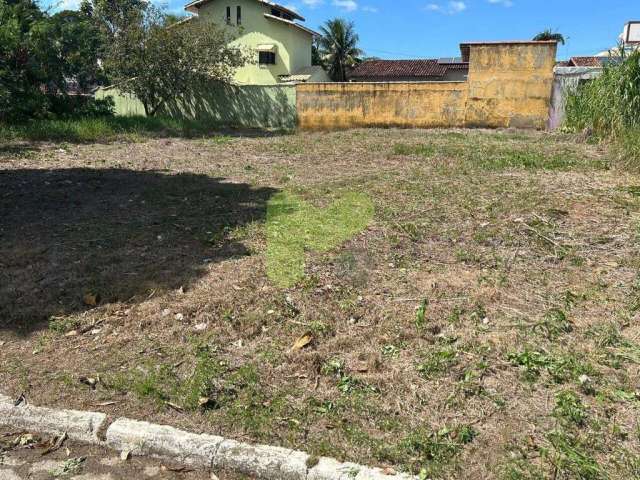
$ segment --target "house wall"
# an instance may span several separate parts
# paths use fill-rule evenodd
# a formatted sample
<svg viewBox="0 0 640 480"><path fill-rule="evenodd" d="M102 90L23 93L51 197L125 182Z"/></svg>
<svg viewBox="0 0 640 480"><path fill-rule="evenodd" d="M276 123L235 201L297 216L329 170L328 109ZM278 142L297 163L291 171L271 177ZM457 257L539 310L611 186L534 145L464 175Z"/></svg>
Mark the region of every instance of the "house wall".
<svg viewBox="0 0 640 480"><path fill-rule="evenodd" d="M470 49L470 68L467 82L390 83L298 84L297 106L299 126L304 129L337 128L372 126L433 127L511 127L544 129L548 122L556 49L555 43L519 43L471 44Z"/></svg>
<svg viewBox="0 0 640 480"><path fill-rule="evenodd" d="M578 87L581 80L587 81L595 79L602 74L602 68L596 67L556 67L551 100L551 104L549 124L549 128L553 130L561 127L565 119L565 109L567 96Z"/></svg>
<svg viewBox="0 0 640 480"><path fill-rule="evenodd" d="M282 22L264 17L264 13L270 13L270 8L254 0L230 0L209 2L199 9L198 16L224 26L226 22L226 7L231 6L231 13L232 25L224 27L236 38L231 44L243 47L249 50L253 62L237 70L235 80L237 84L266 85L278 84L278 76L294 73L297 69L311 65L312 34ZM274 44L277 48L275 65L259 65L257 47L261 44ZM242 26L236 26L236 6L241 6L242 12Z"/></svg>
<svg viewBox="0 0 640 480"><path fill-rule="evenodd" d="M424 127L449 127L458 126L464 123L467 88L465 83L461 82L397 83L341 83L301 84L297 85L297 109L300 129L327 129L372 126Z"/></svg>
<svg viewBox="0 0 640 480"><path fill-rule="evenodd" d="M180 119L196 120L205 123L229 127L236 127L291 130L296 128L297 121L296 108L296 90L294 85L280 85L266 86L248 85L242 86L226 85L213 82L206 82L193 88L191 93L186 93L160 110L156 115ZM139 99L123 93L116 87L100 88L96 93L96 98L113 97L117 115L144 115L144 109Z"/></svg>
<svg viewBox="0 0 640 480"><path fill-rule="evenodd" d="M471 127L511 127L544 129L548 120L557 45L553 43L530 43L479 44L470 46L470 64L468 80L469 92L465 125Z"/></svg>

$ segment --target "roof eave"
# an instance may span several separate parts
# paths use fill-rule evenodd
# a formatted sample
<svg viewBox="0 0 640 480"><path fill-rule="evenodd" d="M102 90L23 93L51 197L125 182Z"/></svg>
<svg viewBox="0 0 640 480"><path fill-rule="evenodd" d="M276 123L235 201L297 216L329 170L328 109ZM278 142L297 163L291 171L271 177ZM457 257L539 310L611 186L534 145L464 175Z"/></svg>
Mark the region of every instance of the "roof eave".
<svg viewBox="0 0 640 480"><path fill-rule="evenodd" d="M293 21L289 20L269 14L264 12L264 16L269 19L279 21L286 24L296 27L314 36L320 36L320 34L308 28Z"/></svg>

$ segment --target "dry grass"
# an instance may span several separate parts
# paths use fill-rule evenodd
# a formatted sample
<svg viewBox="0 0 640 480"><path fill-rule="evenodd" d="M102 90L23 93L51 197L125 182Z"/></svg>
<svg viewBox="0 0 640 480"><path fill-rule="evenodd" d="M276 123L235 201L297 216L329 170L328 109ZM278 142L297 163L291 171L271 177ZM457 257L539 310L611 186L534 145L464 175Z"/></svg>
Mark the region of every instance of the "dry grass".
<svg viewBox="0 0 640 480"><path fill-rule="evenodd" d="M561 135L513 132L377 130L266 137L228 137L87 145L12 145L0 152L0 343L0 385L11 394L25 392L32 402L106 411L257 442L276 444L356 461L415 471L434 478L576 478L632 478L640 476L640 428L638 424L640 363L638 223L640 176L611 167L606 152ZM274 286L266 276L266 202L278 191L289 192L320 208L350 192L364 193L375 202L375 216L365 231L326 253L307 252L305 278L291 289ZM301 351L290 350L296 339L309 332L314 340ZM86 292L100 295L98 307L82 305ZM81 376L98 379L95 391L79 381Z"/></svg>

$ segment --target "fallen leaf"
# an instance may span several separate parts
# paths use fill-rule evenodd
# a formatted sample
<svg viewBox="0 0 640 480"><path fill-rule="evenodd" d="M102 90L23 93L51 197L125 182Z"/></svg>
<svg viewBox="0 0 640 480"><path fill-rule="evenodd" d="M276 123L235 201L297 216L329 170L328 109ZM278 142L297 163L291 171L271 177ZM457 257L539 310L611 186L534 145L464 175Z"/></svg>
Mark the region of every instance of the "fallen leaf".
<svg viewBox="0 0 640 480"><path fill-rule="evenodd" d="M99 295L94 293L86 293L83 298L83 301L85 305L90 306L97 306L99 302Z"/></svg>
<svg viewBox="0 0 640 480"><path fill-rule="evenodd" d="M130 458L131 454L130 450L126 449L120 453L120 458L122 461L126 461Z"/></svg>
<svg viewBox="0 0 640 480"><path fill-rule="evenodd" d="M37 442L37 438L32 434L22 434L15 439L13 443L16 446L28 446L33 444Z"/></svg>
<svg viewBox="0 0 640 480"><path fill-rule="evenodd" d="M79 332L76 330L71 330L65 334L66 337L77 336Z"/></svg>
<svg viewBox="0 0 640 480"><path fill-rule="evenodd" d="M102 407L111 406L117 404L117 402L113 401L105 401L107 402L102 402L95 405L97 407Z"/></svg>
<svg viewBox="0 0 640 480"><path fill-rule="evenodd" d="M190 468L183 466L168 466L163 464L162 466L161 464L161 469L167 471L180 473L184 473L193 472L194 470Z"/></svg>
<svg viewBox="0 0 640 480"><path fill-rule="evenodd" d="M63 433L63 434L57 437L54 437L51 442L49 447L40 454L43 455L43 456L56 451L60 448L68 437L66 432Z"/></svg>
<svg viewBox="0 0 640 480"><path fill-rule="evenodd" d="M369 371L369 368L367 364L363 362L356 364L356 371L360 373L364 373Z"/></svg>
<svg viewBox="0 0 640 480"><path fill-rule="evenodd" d="M174 403L167 401L164 403L171 408L177 411L182 413L184 410L182 407Z"/></svg>
<svg viewBox="0 0 640 480"><path fill-rule="evenodd" d="M96 388L97 380L94 378L82 376L79 379L80 383L87 385L93 389L95 389Z"/></svg>
<svg viewBox="0 0 640 480"><path fill-rule="evenodd" d="M313 338L312 333L308 332L307 332L296 340L291 348L292 351L297 351L302 349L307 346L312 342Z"/></svg>

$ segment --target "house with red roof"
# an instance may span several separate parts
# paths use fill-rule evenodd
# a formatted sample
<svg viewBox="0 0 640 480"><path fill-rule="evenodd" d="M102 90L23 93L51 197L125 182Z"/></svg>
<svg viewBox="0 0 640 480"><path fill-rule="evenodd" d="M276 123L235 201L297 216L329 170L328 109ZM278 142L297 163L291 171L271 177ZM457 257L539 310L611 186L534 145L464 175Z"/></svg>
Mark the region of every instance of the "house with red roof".
<svg viewBox="0 0 640 480"><path fill-rule="evenodd" d="M363 61L349 72L348 77L349 82L411 82L434 81L465 81L468 75L469 63L463 62L461 58L453 58L449 59L428 59L406 60L382 60L376 59Z"/></svg>

